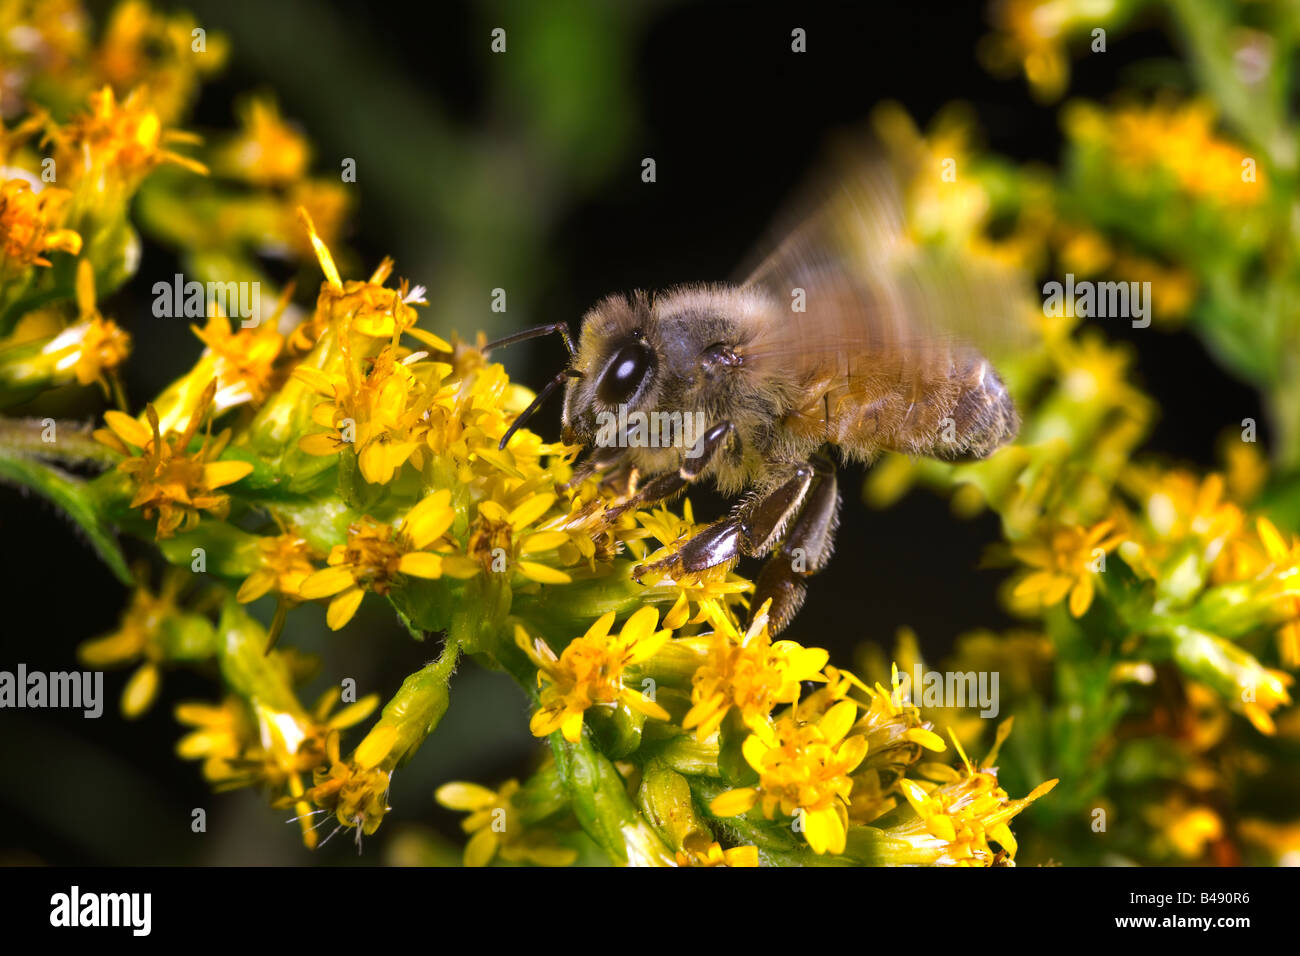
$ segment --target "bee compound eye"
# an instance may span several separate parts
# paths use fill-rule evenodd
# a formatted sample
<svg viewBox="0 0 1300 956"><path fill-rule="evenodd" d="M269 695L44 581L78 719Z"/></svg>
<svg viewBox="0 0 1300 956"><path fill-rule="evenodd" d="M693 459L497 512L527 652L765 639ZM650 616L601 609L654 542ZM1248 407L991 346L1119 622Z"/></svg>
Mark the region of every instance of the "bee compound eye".
<svg viewBox="0 0 1300 956"><path fill-rule="evenodd" d="M639 341L626 345L617 352L602 374L598 390L599 398L607 404L617 404L624 403L636 393L651 368L652 356L648 347Z"/></svg>

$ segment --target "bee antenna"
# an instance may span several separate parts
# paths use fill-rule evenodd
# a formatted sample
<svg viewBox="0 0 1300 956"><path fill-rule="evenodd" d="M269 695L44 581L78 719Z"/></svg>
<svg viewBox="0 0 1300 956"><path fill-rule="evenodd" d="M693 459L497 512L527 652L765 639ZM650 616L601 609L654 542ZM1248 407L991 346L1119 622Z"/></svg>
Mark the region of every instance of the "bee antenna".
<svg viewBox="0 0 1300 956"><path fill-rule="evenodd" d="M557 332L561 334L565 345L571 358L576 354L569 327L567 322L556 322L521 331L498 339L483 347L482 351L485 355L498 348Z"/></svg>
<svg viewBox="0 0 1300 956"><path fill-rule="evenodd" d="M502 451L516 432L531 416L537 412L551 393L569 378L583 378L582 373L574 369L566 368L547 383L534 399L516 418L500 441L498 448Z"/></svg>

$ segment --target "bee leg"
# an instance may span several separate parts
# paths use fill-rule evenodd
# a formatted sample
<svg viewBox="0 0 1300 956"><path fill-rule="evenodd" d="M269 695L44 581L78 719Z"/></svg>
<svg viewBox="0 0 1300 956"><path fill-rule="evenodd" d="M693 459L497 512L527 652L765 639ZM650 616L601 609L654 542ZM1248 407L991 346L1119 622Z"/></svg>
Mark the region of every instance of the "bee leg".
<svg viewBox="0 0 1300 956"><path fill-rule="evenodd" d="M576 465L569 481L560 489L566 491L576 488L593 475L604 475L612 469L619 468L625 461L625 454L623 448L595 448Z"/></svg>
<svg viewBox="0 0 1300 956"><path fill-rule="evenodd" d="M735 432L735 426L730 422L722 422L710 428L700 439L698 456L686 457L678 471L659 475L643 485L631 497L606 511L611 520L627 510L640 508L670 498L701 477L716 454L724 447Z"/></svg>
<svg viewBox="0 0 1300 956"><path fill-rule="evenodd" d="M762 556L771 550L790 521L797 515L816 474L814 465L804 462L789 466L784 473L784 479L771 490L747 500L737 507L730 516L712 524L697 533L672 554L661 561L634 569L633 575L638 581L645 572L666 570L673 574L693 573L746 556Z"/></svg>
<svg viewBox="0 0 1300 956"><path fill-rule="evenodd" d="M769 614L769 626L771 634L777 634L789 624L803 603L806 591L805 579L823 568L831 556L838 519L840 501L833 465L824 459L814 459L817 476L803 503L802 510L779 548L766 563L757 580L751 604L751 616L770 598L772 602Z"/></svg>

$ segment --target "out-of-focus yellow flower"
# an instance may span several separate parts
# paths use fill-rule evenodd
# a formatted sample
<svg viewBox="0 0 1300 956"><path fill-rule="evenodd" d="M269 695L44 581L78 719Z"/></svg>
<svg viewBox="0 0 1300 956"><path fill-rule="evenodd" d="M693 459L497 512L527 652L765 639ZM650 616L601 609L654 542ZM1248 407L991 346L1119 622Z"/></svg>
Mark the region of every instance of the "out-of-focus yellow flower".
<svg viewBox="0 0 1300 956"><path fill-rule="evenodd" d="M49 134L55 145L56 168L77 188L84 182L95 192L119 190L129 193L154 169L166 162L202 175L208 174L205 164L167 148L170 143L195 143L199 138L183 131L165 129L159 115L147 104L141 90L134 91L119 104L110 86L90 95L90 112L75 115L66 125Z"/></svg>
<svg viewBox="0 0 1300 956"><path fill-rule="evenodd" d="M1197 860L1204 856L1209 845L1224 836L1224 825L1218 814L1208 806L1189 804L1179 796L1164 803L1146 808L1143 815L1155 832L1172 850L1175 855L1185 860Z"/></svg>
<svg viewBox="0 0 1300 956"><path fill-rule="evenodd" d="M576 851L553 842L545 832L525 826L513 799L520 788L518 782L512 778L495 791L473 783L455 782L442 785L435 793L435 798L442 806L471 814L461 824L465 832L471 834L464 851L464 865L468 867L486 866L496 855L509 862L526 862L544 866L568 866L578 857Z"/></svg>
<svg viewBox="0 0 1300 956"><path fill-rule="evenodd" d="M543 640L531 640L522 628L516 630L516 641L538 668L538 683L542 686L540 706L530 721L530 729L535 736L544 737L560 729L567 741L576 742L580 739L585 712L593 706L612 706L620 702L648 716L668 720L668 712L637 690L623 685L625 668L649 659L671 636L668 630L656 630L658 610L642 606L628 619L617 637L609 635L616 616L612 611L599 618L584 635L571 641L558 658Z"/></svg>
<svg viewBox="0 0 1300 956"><path fill-rule="evenodd" d="M1268 463L1257 442L1242 441L1239 431L1233 429L1227 436L1221 447L1225 464L1224 475L1228 496L1237 504L1245 506L1253 502L1267 482L1269 473Z"/></svg>
<svg viewBox="0 0 1300 956"><path fill-rule="evenodd" d="M337 741L340 731L365 720L379 704L378 695L367 696L333 713L341 695L337 687L324 693L309 714L295 701L291 710L277 710L259 701L232 696L216 706L190 702L177 706L176 719L196 729L178 741L177 752L185 759L204 759L204 775L218 792L250 786L264 786L277 795L272 805L295 808L306 847L314 847L317 837L310 823L311 806L306 797L303 775L317 773L329 759L329 741ZM279 659L288 667L290 661L282 654Z"/></svg>
<svg viewBox="0 0 1300 956"><path fill-rule="evenodd" d="M317 570L312 562L316 554L314 550L306 540L292 532L279 535L264 537L258 541L261 566L247 577L241 585L236 596L239 603L246 603L256 600L272 590L288 599L296 601L303 600L300 590L302 583Z"/></svg>
<svg viewBox="0 0 1300 956"><path fill-rule="evenodd" d="M1114 531L1115 521L1109 519L1091 527L1063 527L1052 529L1033 540L1014 544L1011 549L1014 556L1034 569L1020 579L1011 592L1014 601L1036 602L1043 607L1055 605L1069 595L1069 611L1075 617L1081 617L1091 605L1095 591L1094 575L1099 562L1124 539L1123 532Z"/></svg>
<svg viewBox="0 0 1300 956"><path fill-rule="evenodd" d="M115 7L105 27L95 59L98 74L120 93L143 85L149 89L151 102L164 120L173 120L188 106L196 91L200 75L214 72L224 64L227 51L226 39L205 30L197 32L198 24L188 13L156 13L144 2L129 0Z"/></svg>
<svg viewBox="0 0 1300 956"><path fill-rule="evenodd" d="M1023 72L1035 97L1041 101L1049 102L1060 97L1068 83L1069 67L1065 41L1070 29L1081 21L1096 23L1111 12L1114 4L1104 1L1100 4L1087 4L1072 0L1000 0L991 6L991 16L996 32L983 38L979 48L986 67L1003 76L1018 69Z"/></svg>
<svg viewBox="0 0 1300 956"><path fill-rule="evenodd" d="M1265 849L1276 866L1300 866L1300 823L1277 823L1256 819L1246 819L1239 823L1238 830L1246 840Z"/></svg>
<svg viewBox="0 0 1300 956"><path fill-rule="evenodd" d="M694 729L697 740L702 741L716 733L730 709L737 708L746 725L754 729L767 721L777 704L789 704L798 700L802 681L822 679L821 671L830 658L828 652L820 648L806 648L791 639L772 643L768 630L769 601L765 602L743 636L726 616L719 613L713 616L714 629L707 639L707 658L697 669L692 679L691 708L683 720L683 729Z"/></svg>
<svg viewBox="0 0 1300 956"><path fill-rule="evenodd" d="M165 436L160 433L158 416L152 405L146 407L146 416L152 430L122 412L110 411L104 415L109 428L95 430L96 439L126 456L117 469L129 477L137 489L130 507L140 509L146 519L158 518L156 536L161 541L197 527L203 510L221 519L229 512L229 496L215 490L238 481L252 472L254 465L245 461L217 461L229 438L228 432L203 442L199 449L190 453L188 448L215 393L217 383L214 379L204 391L186 429L180 433L170 432ZM140 449L136 455L130 448Z"/></svg>
<svg viewBox="0 0 1300 956"><path fill-rule="evenodd" d="M738 846L723 850L719 843L714 842L702 851L686 849L676 851L676 861L679 866L700 867L756 867L760 865L757 847L752 845Z"/></svg>
<svg viewBox="0 0 1300 956"><path fill-rule="evenodd" d="M218 151L213 163L215 172L241 179L257 186L268 187L286 186L299 180L307 171L311 157L310 145L302 134L284 121L274 100L264 97L255 97L243 103L239 111L242 128L237 136Z"/></svg>
<svg viewBox="0 0 1300 956"><path fill-rule="evenodd" d="M0 278L11 279L32 265L50 266L51 262L43 254L49 252L64 252L75 255L80 252L82 241L77 231L58 227L71 196L69 191L48 186L36 192L25 178L9 178L0 185Z"/></svg>
<svg viewBox="0 0 1300 956"><path fill-rule="evenodd" d="M326 621L332 629L339 630L353 617L367 590L383 596L394 586L399 575L430 579L442 577L442 556L426 550L441 538L455 519L456 513L450 505L450 491L445 489L428 495L412 508L398 526L382 524L368 517L349 526L347 543L334 546L328 558L328 567L315 572L299 584L298 593L301 598L311 600L331 597Z"/></svg>
<svg viewBox="0 0 1300 956"><path fill-rule="evenodd" d="M241 772L234 767L248 747L254 743L256 726L243 699L234 694L227 696L218 706L194 702L178 704L174 713L178 722L196 728L176 743L176 752L183 759L202 759L204 777L218 785L218 789Z"/></svg>
<svg viewBox="0 0 1300 956"><path fill-rule="evenodd" d="M131 719L142 715L153 703L161 683L161 666L168 659L166 627L181 613L176 601L184 585L183 572L173 572L164 577L157 595L144 584L137 587L116 631L83 643L78 649L78 659L86 665L95 668L125 664L143 658L143 662L124 687L121 705L124 715Z"/></svg>
<svg viewBox="0 0 1300 956"><path fill-rule="evenodd" d="M1256 169L1253 179L1243 176L1243 161L1250 153L1243 147L1215 135L1216 109L1204 101L1173 102L1161 101L1146 105L1128 105L1109 110L1087 103L1074 103L1064 113L1064 123L1071 138L1106 149L1120 173L1131 178L1136 188L1151 189L1151 173L1162 173L1170 177L1179 189L1197 198L1226 206L1254 205L1269 193L1263 168Z"/></svg>
<svg viewBox="0 0 1300 956"><path fill-rule="evenodd" d="M726 817L744 814L761 801L763 816L772 820L778 808L786 816L800 816L807 844L817 853L844 853L848 824L848 807L853 785L851 775L867 754L867 740L859 735L847 736L856 719L857 705L847 699L835 705L817 722L800 722L788 712L771 724L759 724L755 732L745 739L742 749L746 761L759 775L758 786L728 790L711 801L710 809L715 816Z"/></svg>
<svg viewBox="0 0 1300 956"><path fill-rule="evenodd" d="M1280 577L1290 577L1300 573L1300 538L1293 536L1290 545L1268 518L1260 517L1257 521L1257 533L1275 573ZM1286 668L1300 667L1300 588L1281 588L1278 598L1283 613L1288 619L1279 630L1277 636L1281 660Z"/></svg>

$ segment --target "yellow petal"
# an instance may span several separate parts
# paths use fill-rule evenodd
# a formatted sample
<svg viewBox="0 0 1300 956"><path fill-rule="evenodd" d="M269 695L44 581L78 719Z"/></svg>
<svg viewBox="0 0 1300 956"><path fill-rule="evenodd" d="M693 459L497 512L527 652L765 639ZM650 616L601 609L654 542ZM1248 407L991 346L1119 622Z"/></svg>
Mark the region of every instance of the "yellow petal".
<svg viewBox="0 0 1300 956"><path fill-rule="evenodd" d="M518 561L517 568L525 577L543 584L563 584L570 583L572 579L568 574L558 569L534 562L526 561Z"/></svg>
<svg viewBox="0 0 1300 956"><path fill-rule="evenodd" d="M757 800L757 791L752 788L739 788L722 793L713 799L710 804L710 812L716 817L728 817L741 815L749 811Z"/></svg>
<svg viewBox="0 0 1300 956"><path fill-rule="evenodd" d="M755 735L748 735L742 743L742 753L747 763L757 772L762 773L764 766L764 761L771 748Z"/></svg>
<svg viewBox="0 0 1300 956"><path fill-rule="evenodd" d="M804 813L805 837L810 847L818 854L829 852L837 854L843 852L846 844L846 831L838 813L832 808L827 808L816 811Z"/></svg>
<svg viewBox="0 0 1300 956"><path fill-rule="evenodd" d="M452 782L439 787L435 792L435 800L443 806L453 810L468 811L480 809L486 806L491 806L496 800L495 792L478 784L463 782Z"/></svg>
<svg viewBox="0 0 1300 956"><path fill-rule="evenodd" d="M455 511L450 508L450 490L442 489L424 498L410 510L403 523L403 528L408 538L416 548L423 548L443 534L455 520Z"/></svg>
<svg viewBox="0 0 1300 956"><path fill-rule="evenodd" d="M1088 610L1094 595L1094 585L1091 577L1086 575L1076 583L1070 593L1069 604L1069 611L1073 617L1080 617Z"/></svg>
<svg viewBox="0 0 1300 956"><path fill-rule="evenodd" d="M298 448L305 453L314 456L325 456L336 454L341 450L342 444L339 439L336 432L323 432L306 435L299 439Z"/></svg>
<svg viewBox="0 0 1300 956"><path fill-rule="evenodd" d="M142 449L149 445L153 440L152 432L145 426L137 420L121 412L115 410L105 411L105 422L116 435L129 444Z"/></svg>
<svg viewBox="0 0 1300 956"><path fill-rule="evenodd" d="M536 494L510 512L508 520L512 527L517 531L532 523L543 515L549 509L556 499L556 494Z"/></svg>
<svg viewBox="0 0 1300 956"><path fill-rule="evenodd" d="M642 606L626 621L620 633L620 640L626 647L634 647L641 641L647 638L654 632L658 619L658 610L651 606Z"/></svg>
<svg viewBox="0 0 1300 956"><path fill-rule="evenodd" d="M398 563L399 570L404 574L427 579L439 578L442 573L442 558L438 555L427 552L418 551L404 554Z"/></svg>
<svg viewBox="0 0 1300 956"><path fill-rule="evenodd" d="M333 630L338 630L348 623L355 614L364 596L364 591L359 588L353 588L343 592L331 601L327 611L327 624Z"/></svg>
<svg viewBox="0 0 1300 956"><path fill-rule="evenodd" d="M464 866L469 867L482 867L490 863L497 851L499 840L499 835L488 826L479 830L471 837L466 846L464 856Z"/></svg>
<svg viewBox="0 0 1300 956"><path fill-rule="evenodd" d="M122 712L128 718L135 718L140 716L150 707L156 696L160 683L160 672L156 665L147 662L132 675L124 689L122 701Z"/></svg>
<svg viewBox="0 0 1300 956"><path fill-rule="evenodd" d="M650 717L662 720L670 720L670 714L659 704L648 699L642 692L631 689L625 689L619 697L631 708Z"/></svg>
<svg viewBox="0 0 1300 956"><path fill-rule="evenodd" d="M204 481L208 488L216 488L236 482L251 473L254 469L253 464L249 462L232 460L213 462L204 465Z"/></svg>
<svg viewBox="0 0 1300 956"><path fill-rule="evenodd" d="M849 700L843 700L830 709L819 721L819 728L827 741L833 744L843 739L855 722L857 710L855 702Z"/></svg>
<svg viewBox="0 0 1300 956"><path fill-rule="evenodd" d="M278 580L277 574L265 568L255 571L242 583L236 595L237 603L249 603L265 595Z"/></svg>
<svg viewBox="0 0 1300 956"><path fill-rule="evenodd" d="M306 600L313 600L333 595L353 585L354 581L352 570L346 566L326 567L315 572L303 580L299 588L299 595Z"/></svg>
<svg viewBox="0 0 1300 956"><path fill-rule="evenodd" d="M520 554L531 554L553 550L560 547L569 541L569 537L565 532L552 531L548 532L539 532L528 536L522 543L520 549Z"/></svg>
<svg viewBox="0 0 1300 956"><path fill-rule="evenodd" d="M353 755L353 763L364 769L373 769L388 757L399 736L398 727L390 725L380 725L371 730L357 747Z"/></svg>

